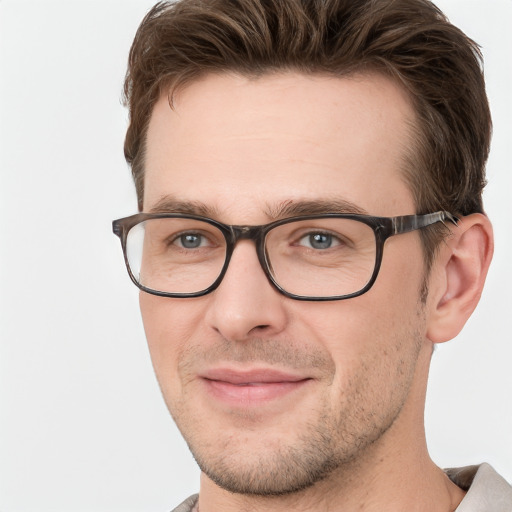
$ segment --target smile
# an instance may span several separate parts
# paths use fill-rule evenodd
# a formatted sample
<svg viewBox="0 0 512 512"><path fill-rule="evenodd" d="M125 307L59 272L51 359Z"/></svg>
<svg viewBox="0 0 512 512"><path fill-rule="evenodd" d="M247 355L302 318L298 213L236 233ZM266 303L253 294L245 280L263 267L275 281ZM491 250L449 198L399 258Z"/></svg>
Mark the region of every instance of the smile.
<svg viewBox="0 0 512 512"><path fill-rule="evenodd" d="M298 376L268 369L245 371L236 371L225 369L217 369L208 372L202 376L208 395L213 399L227 405L249 407L253 405L258 405L283 399L290 394L302 389L312 379L308 377Z"/></svg>

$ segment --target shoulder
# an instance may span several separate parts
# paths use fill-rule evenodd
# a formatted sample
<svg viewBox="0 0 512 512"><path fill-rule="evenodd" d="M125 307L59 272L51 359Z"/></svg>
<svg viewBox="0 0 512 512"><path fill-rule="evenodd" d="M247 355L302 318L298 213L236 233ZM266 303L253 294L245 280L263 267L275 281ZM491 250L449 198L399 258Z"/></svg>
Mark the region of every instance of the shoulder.
<svg viewBox="0 0 512 512"><path fill-rule="evenodd" d="M194 494L188 498L174 509L170 512L194 512L195 506L197 504L198 498L198 494Z"/></svg>
<svg viewBox="0 0 512 512"><path fill-rule="evenodd" d="M455 512L512 512L512 487L488 464L485 463L477 466L469 466L461 468L452 468L445 470L447 474L453 482L467 492L465 497Z"/></svg>

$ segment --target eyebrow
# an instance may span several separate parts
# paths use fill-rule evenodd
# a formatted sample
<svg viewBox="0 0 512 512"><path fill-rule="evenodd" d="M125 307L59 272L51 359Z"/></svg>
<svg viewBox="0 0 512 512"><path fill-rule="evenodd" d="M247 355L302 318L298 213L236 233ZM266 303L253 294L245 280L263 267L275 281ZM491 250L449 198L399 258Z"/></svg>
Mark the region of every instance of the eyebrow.
<svg viewBox="0 0 512 512"><path fill-rule="evenodd" d="M267 205L267 215L272 219L278 220L289 217L328 214L332 213L339 214L353 214L368 215L367 211L352 202L342 199L337 199L293 201L293 200L285 201L275 206Z"/></svg>
<svg viewBox="0 0 512 512"><path fill-rule="evenodd" d="M353 214L368 215L367 211L359 206L347 200L336 198L337 199L317 200L291 200L283 201L276 205L266 204L265 215L272 221L291 217L313 215L318 215L334 213L337 214ZM190 201L180 200L173 196L163 196L149 211L149 213L176 213L202 216L214 219L219 219L220 213L216 207L208 205L199 201Z"/></svg>
<svg viewBox="0 0 512 512"><path fill-rule="evenodd" d="M217 208L210 206L198 201L188 201L180 200L172 196L164 196L152 207L150 208L149 213L154 213L158 214L163 213L176 213L202 216L217 219L219 214Z"/></svg>

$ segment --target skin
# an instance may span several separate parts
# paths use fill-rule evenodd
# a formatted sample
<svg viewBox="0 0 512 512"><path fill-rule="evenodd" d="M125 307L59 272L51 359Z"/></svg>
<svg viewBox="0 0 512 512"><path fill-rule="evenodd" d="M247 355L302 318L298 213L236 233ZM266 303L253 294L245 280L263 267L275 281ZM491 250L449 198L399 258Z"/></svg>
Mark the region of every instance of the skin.
<svg viewBox="0 0 512 512"><path fill-rule="evenodd" d="M259 265L253 243L244 239L238 244L223 282L212 294L192 299L169 299L141 293L140 304L152 360L166 403L202 470L199 507L201 512L241 510L393 510L454 511L464 494L429 460L422 420L432 343L445 341L457 333L477 303L492 250L492 234L485 216L471 216L462 222L440 251L429 278L430 293L425 304L419 299L425 271L418 232L393 237L387 241L379 277L370 292L350 300L326 302L297 302L278 293L269 283ZM336 78L285 73L252 80L234 75L208 76L178 92L171 110L165 95L156 105L148 128L144 211L187 211L191 209L225 223L254 225L272 222L281 209L304 202L345 201L354 209L383 217L415 213L414 200L400 173L406 149L412 146L408 129L415 115L407 96L393 82L379 75ZM276 371L295 383L262 382L267 373L276 381ZM244 382L242 386L224 382L231 373Z"/></svg>

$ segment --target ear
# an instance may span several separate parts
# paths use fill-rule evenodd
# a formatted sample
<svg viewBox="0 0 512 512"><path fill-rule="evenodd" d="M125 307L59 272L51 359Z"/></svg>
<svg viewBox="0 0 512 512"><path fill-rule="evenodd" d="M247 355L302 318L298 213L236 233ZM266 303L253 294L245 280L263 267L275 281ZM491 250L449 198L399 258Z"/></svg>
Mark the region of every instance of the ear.
<svg viewBox="0 0 512 512"><path fill-rule="evenodd" d="M493 235L491 223L484 214L472 214L463 218L452 231L452 236L442 243L439 253L433 264L431 272L430 290L433 294L429 296L429 313L427 328L427 336L433 343L439 343L447 341L453 338L459 333L474 310L479 301L493 253Z"/></svg>

